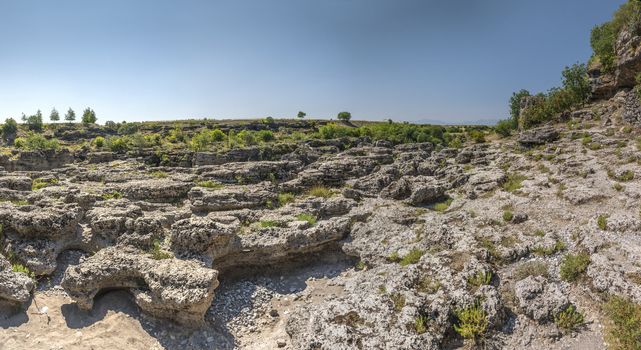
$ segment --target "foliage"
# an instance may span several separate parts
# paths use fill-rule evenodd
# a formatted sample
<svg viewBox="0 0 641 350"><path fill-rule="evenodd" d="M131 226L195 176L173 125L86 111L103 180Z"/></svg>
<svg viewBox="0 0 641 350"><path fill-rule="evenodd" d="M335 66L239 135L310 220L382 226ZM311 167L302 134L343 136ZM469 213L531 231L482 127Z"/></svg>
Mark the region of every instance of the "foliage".
<svg viewBox="0 0 641 350"><path fill-rule="evenodd" d="M37 178L32 181L32 189L33 191L41 189L48 186L58 184L59 180L54 178L53 179L49 179Z"/></svg>
<svg viewBox="0 0 641 350"><path fill-rule="evenodd" d="M112 136L107 138L105 143L107 148L109 148L112 152L121 153L128 151L130 148L126 137L122 137Z"/></svg>
<svg viewBox="0 0 641 350"><path fill-rule="evenodd" d="M122 198L122 194L120 192L117 191L104 193L103 192L102 197L105 200L118 199Z"/></svg>
<svg viewBox="0 0 641 350"><path fill-rule="evenodd" d="M86 108L83 112L82 119L82 123L85 124L95 124L97 120L96 113L90 108Z"/></svg>
<svg viewBox="0 0 641 350"><path fill-rule="evenodd" d="M624 4L615 12L611 21L596 26L592 29L590 41L593 51L593 57L602 64L604 71L609 72L613 72L615 65L615 60L616 56L615 49L615 43L620 32L627 26L630 26L638 35L641 24L641 3L637 0L630 0Z"/></svg>
<svg viewBox="0 0 641 350"><path fill-rule="evenodd" d="M25 137L20 137L16 139L14 144L16 148L27 150L56 150L60 148L58 140L54 138L50 139L46 139L43 135L31 132Z"/></svg>
<svg viewBox="0 0 641 350"><path fill-rule="evenodd" d="M536 255L539 256L549 256L566 249L566 245L563 241L557 240L553 246L536 246L532 248L531 247L531 252Z"/></svg>
<svg viewBox="0 0 641 350"><path fill-rule="evenodd" d="M26 118L25 122L28 130L36 132L41 132L43 128L43 119L42 114L40 110L38 110L36 114L26 117Z"/></svg>
<svg viewBox="0 0 641 350"><path fill-rule="evenodd" d="M389 296L394 306L394 310L398 312L402 310L402 309L405 305L406 301L405 296L401 293L393 293Z"/></svg>
<svg viewBox="0 0 641 350"><path fill-rule="evenodd" d="M582 314L576 310L576 308L571 304L569 307L555 315L554 320L555 324L560 328L566 331L570 331L574 330L578 327L584 323L584 318Z"/></svg>
<svg viewBox="0 0 641 350"><path fill-rule="evenodd" d="M207 181L201 181L197 182L197 186L207 188L214 189L218 189L223 187L225 186L221 183L216 181L209 180L205 180Z"/></svg>
<svg viewBox="0 0 641 350"><path fill-rule="evenodd" d="M586 253L579 253L575 255L571 254L566 255L562 261L560 267L560 275L563 280L570 282L576 281L586 270L590 262L590 256Z"/></svg>
<svg viewBox="0 0 641 350"><path fill-rule="evenodd" d="M162 249L159 239L158 241L157 239L153 241L151 248L149 252L151 254L152 258L156 260L160 260L172 258L172 254Z"/></svg>
<svg viewBox="0 0 641 350"><path fill-rule="evenodd" d="M518 119L521 109L521 102L524 97L531 96L530 91L523 89L519 91L513 93L510 99L509 103L510 115L513 122L516 127L519 123Z"/></svg>
<svg viewBox="0 0 641 350"><path fill-rule="evenodd" d="M306 213L301 213L296 216L296 219L300 221L305 221L309 223L309 225L314 225L317 223L317 219L314 215Z"/></svg>
<svg viewBox="0 0 641 350"><path fill-rule="evenodd" d="M513 130L517 129L518 125L517 120L519 118L513 118L511 119L501 120L495 125L494 129L496 133L503 137L509 137L512 133Z"/></svg>
<svg viewBox="0 0 641 350"><path fill-rule="evenodd" d="M71 122L75 121L76 117L75 113L72 109L70 107L65 115L65 120L69 122Z"/></svg>
<svg viewBox="0 0 641 350"><path fill-rule="evenodd" d="M7 118L3 126L2 131L4 137L6 138L10 136L15 136L17 132L18 128L18 125L16 121L12 118Z"/></svg>
<svg viewBox="0 0 641 350"><path fill-rule="evenodd" d="M256 138L261 141L264 142L270 142L275 140L276 139L272 131L268 130L261 130L256 133Z"/></svg>
<svg viewBox="0 0 641 350"><path fill-rule="evenodd" d="M420 315L415 319L415 323L414 327L416 331L418 334L422 334L426 332L427 330L427 321L428 321L427 317L423 316L424 315Z"/></svg>
<svg viewBox="0 0 641 350"><path fill-rule="evenodd" d="M453 199L449 197L444 200L440 202L434 204L432 207L433 210L439 212L443 212L447 210L450 206L453 201Z"/></svg>
<svg viewBox="0 0 641 350"><path fill-rule="evenodd" d="M295 198L295 196L293 193L287 192L283 192L285 193L279 193L277 198L279 206L283 206L289 203L294 202Z"/></svg>
<svg viewBox="0 0 641 350"><path fill-rule="evenodd" d="M195 151L203 151L207 149L216 142L220 142L225 141L226 137L225 133L218 129L212 130L205 130L193 136L190 144L191 148Z"/></svg>
<svg viewBox="0 0 641 350"><path fill-rule="evenodd" d="M605 231L607 228L607 216L602 214L597 217L597 226L603 231Z"/></svg>
<svg viewBox="0 0 641 350"><path fill-rule="evenodd" d="M512 212L508 210L507 210L505 211L504 211L502 216L504 221L507 222L513 221L512 220L514 216Z"/></svg>
<svg viewBox="0 0 641 350"><path fill-rule="evenodd" d="M19 263L13 263L12 266L12 271L16 272L23 273L32 278L36 277L35 276L34 272L33 272L27 267Z"/></svg>
<svg viewBox="0 0 641 350"><path fill-rule="evenodd" d="M299 111L297 115L297 118L301 119L305 118L306 114L305 112L301 111Z"/></svg>
<svg viewBox="0 0 641 350"><path fill-rule="evenodd" d="M238 142L242 145L249 146L257 144L257 140L255 135L252 131L248 130L243 130L236 134L236 138Z"/></svg>
<svg viewBox="0 0 641 350"><path fill-rule="evenodd" d="M339 112L337 116L337 119L343 121L343 122L347 122L351 120L351 113L346 111L342 111L344 112Z"/></svg>
<svg viewBox="0 0 641 350"><path fill-rule="evenodd" d="M273 220L263 220L259 222L260 227L263 228L268 228L281 227L284 225L281 222Z"/></svg>
<svg viewBox="0 0 641 350"><path fill-rule="evenodd" d="M105 138L101 136L97 136L93 141L93 145L97 148L101 148L105 146Z"/></svg>
<svg viewBox="0 0 641 350"><path fill-rule="evenodd" d="M455 315L457 318L457 322L454 326L455 331L460 334L464 338L469 339L473 339L476 344L482 339L487 331L488 323L487 315L480 304L478 302L473 305L466 308L454 310Z"/></svg>
<svg viewBox="0 0 641 350"><path fill-rule="evenodd" d="M506 180L503 184L502 187L505 191L510 192L514 192L518 190L522 187L522 181L526 179L527 179L527 177L523 175L516 173L509 173Z"/></svg>
<svg viewBox="0 0 641 350"><path fill-rule="evenodd" d="M402 266L406 266L418 263L425 252L417 248L413 249L398 262Z"/></svg>
<svg viewBox="0 0 641 350"><path fill-rule="evenodd" d="M636 349L641 349L641 305L636 304L628 299L617 296L612 296L604 306L604 310L610 322L606 327L607 333L607 339L610 343L611 349L619 350Z"/></svg>
<svg viewBox="0 0 641 350"><path fill-rule="evenodd" d="M467 280L468 284L475 287L479 287L483 285L489 285L491 281L492 277L492 272L488 271L487 272L483 271L479 271L473 275L468 277Z"/></svg>
<svg viewBox="0 0 641 350"><path fill-rule="evenodd" d="M328 188L321 185L316 185L309 189L307 193L310 196L316 197L329 198L333 196L333 192Z"/></svg>
<svg viewBox="0 0 641 350"><path fill-rule="evenodd" d="M54 108L53 108L50 114L49 118L51 122L56 122L60 120L60 116L58 111Z"/></svg>

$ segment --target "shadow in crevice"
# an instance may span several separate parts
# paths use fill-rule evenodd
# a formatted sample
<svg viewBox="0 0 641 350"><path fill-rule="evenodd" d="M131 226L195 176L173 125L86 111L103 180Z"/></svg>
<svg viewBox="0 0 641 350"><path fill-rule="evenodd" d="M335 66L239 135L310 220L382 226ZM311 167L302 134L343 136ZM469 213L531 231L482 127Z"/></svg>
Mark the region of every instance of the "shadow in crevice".
<svg viewBox="0 0 641 350"><path fill-rule="evenodd" d="M33 300L32 298L27 305L22 305L10 302L4 301L0 301L0 329L5 329L19 326L29 321L29 317L27 313L28 307Z"/></svg>

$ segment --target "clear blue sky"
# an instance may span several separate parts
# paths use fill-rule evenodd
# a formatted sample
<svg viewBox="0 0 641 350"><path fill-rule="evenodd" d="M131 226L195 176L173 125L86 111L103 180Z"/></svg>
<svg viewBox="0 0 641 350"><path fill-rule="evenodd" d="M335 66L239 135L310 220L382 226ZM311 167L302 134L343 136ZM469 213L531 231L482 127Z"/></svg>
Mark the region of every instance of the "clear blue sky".
<svg viewBox="0 0 641 350"><path fill-rule="evenodd" d="M0 119L34 113L40 107L46 116L54 105L62 114L70 106L79 114L85 106L92 106L100 120L129 121L208 117L219 118L294 116L301 109L313 117L333 117L341 110L351 111L355 119L391 119L398 120L436 119L453 122L507 117L507 102L512 92L523 87L536 92L560 84L560 72L564 66L590 58L589 33L593 25L606 21L624 0L299 0L118 0L98 1L76 0L0 0Z"/></svg>

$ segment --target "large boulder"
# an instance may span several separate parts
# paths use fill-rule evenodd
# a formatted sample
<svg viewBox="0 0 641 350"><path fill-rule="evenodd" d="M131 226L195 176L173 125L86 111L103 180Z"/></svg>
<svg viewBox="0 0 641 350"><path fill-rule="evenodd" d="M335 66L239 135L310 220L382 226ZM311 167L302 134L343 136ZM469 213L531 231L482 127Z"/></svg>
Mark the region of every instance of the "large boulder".
<svg viewBox="0 0 641 350"><path fill-rule="evenodd" d="M537 128L521 132L518 137L517 141L523 146L529 147L530 146L542 145L551 142L556 141L559 137L559 132L553 127L547 126Z"/></svg>
<svg viewBox="0 0 641 350"><path fill-rule="evenodd" d="M204 315L211 303L214 296L214 290L218 285L218 271L207 268L196 262L174 259L155 260L150 255L135 249L126 247L110 247L101 250L78 265L67 268L62 281L63 288L76 302L81 309L90 310L93 305L93 299L100 291L117 288L129 290L142 310L154 316L172 319L186 326L200 326L204 321Z"/></svg>

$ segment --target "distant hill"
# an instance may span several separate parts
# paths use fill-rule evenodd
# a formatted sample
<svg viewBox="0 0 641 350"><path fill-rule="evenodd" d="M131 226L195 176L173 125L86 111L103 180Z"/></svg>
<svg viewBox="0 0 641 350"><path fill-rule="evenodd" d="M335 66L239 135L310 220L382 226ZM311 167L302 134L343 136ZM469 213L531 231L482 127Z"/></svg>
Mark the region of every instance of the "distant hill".
<svg viewBox="0 0 641 350"><path fill-rule="evenodd" d="M414 121L410 121L411 123L420 124L443 125L487 125L489 126L494 125L501 119L482 119L470 121L449 121L434 119L421 119Z"/></svg>

